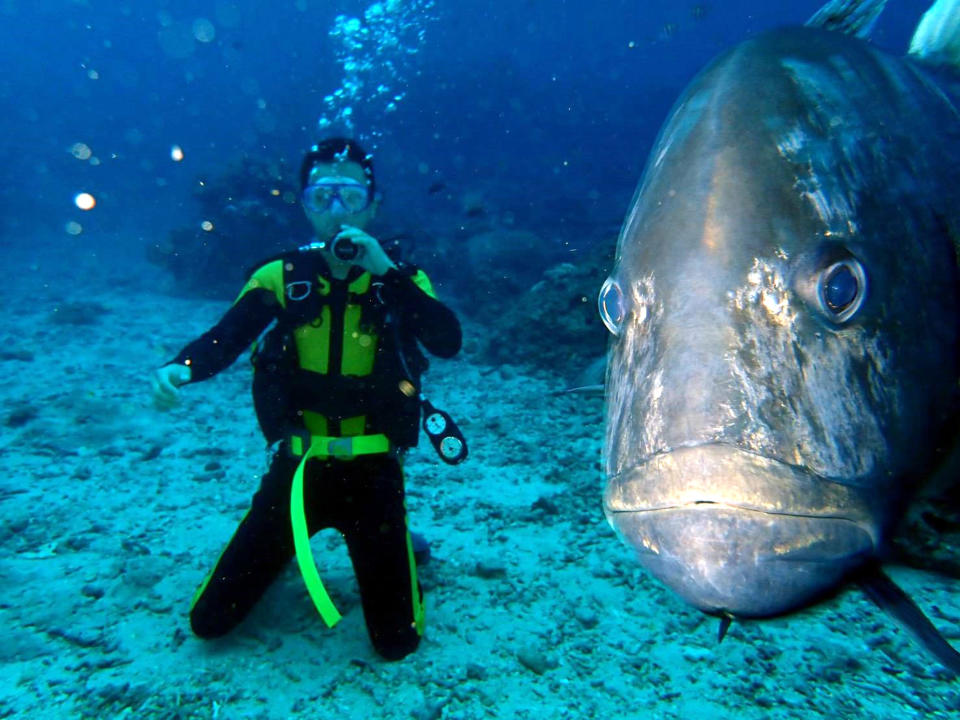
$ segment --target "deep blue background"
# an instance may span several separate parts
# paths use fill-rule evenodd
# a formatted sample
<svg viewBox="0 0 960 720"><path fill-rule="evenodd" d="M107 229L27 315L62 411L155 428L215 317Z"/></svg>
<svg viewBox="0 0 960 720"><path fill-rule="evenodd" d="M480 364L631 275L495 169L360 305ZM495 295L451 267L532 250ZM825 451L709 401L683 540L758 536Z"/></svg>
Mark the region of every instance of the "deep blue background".
<svg viewBox="0 0 960 720"><path fill-rule="evenodd" d="M159 0L64 2L0 1L0 128L0 241L6 249L21 246L40 253L98 253L101 258L129 259L174 227L199 222L191 194L196 182L242 154L292 162L316 139L322 97L337 88L341 75L328 34L337 13L358 14L371 2ZM376 134L378 172L390 211L426 217L442 198L426 190L440 180L453 199L478 190L505 207L528 208L524 219L543 235L563 234L562 216L586 215L607 233L622 217L658 128L681 87L716 53L766 28L804 22L821 4L818 0L709 2L614 0L439 0L422 49L407 66L407 97L392 114L358 108L358 130ZM198 16L212 20L218 33L213 43L196 43L189 57L171 58L157 40L163 16L188 25ZM926 2L892 0L872 38L877 44L902 53ZM99 205L88 214L75 209L72 196L79 190L94 193ZM68 150L75 142L87 143L101 162L95 166L73 157ZM83 223L84 234L71 237L62 229L70 219ZM187 154L180 164L169 160L174 142Z"/></svg>

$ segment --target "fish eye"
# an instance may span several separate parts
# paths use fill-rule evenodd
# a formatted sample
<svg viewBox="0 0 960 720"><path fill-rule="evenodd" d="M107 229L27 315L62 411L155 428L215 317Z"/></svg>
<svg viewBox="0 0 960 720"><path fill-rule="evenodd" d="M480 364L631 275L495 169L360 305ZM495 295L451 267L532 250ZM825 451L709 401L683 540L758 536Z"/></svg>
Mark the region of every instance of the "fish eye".
<svg viewBox="0 0 960 720"><path fill-rule="evenodd" d="M844 322L853 316L860 308L866 296L867 284L866 274L861 264L856 259L846 259L829 265L821 274L818 289L818 295L821 306L831 319L837 322Z"/></svg>
<svg viewBox="0 0 960 720"><path fill-rule="evenodd" d="M598 298L598 308L602 321L609 331L615 336L619 335L625 314L625 306L623 292L615 279L608 277L600 290Z"/></svg>

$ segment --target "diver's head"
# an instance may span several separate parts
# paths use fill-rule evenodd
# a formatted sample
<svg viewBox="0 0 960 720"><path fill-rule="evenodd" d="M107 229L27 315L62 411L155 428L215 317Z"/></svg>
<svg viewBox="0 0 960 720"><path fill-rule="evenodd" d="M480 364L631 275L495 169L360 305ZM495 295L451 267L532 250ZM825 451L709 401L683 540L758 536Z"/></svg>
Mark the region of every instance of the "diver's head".
<svg viewBox="0 0 960 720"><path fill-rule="evenodd" d="M325 140L315 146L304 156L300 170L301 198L304 210L319 240L326 241L338 232L343 223L363 229L373 219L378 205L372 159L355 141L338 137Z"/></svg>

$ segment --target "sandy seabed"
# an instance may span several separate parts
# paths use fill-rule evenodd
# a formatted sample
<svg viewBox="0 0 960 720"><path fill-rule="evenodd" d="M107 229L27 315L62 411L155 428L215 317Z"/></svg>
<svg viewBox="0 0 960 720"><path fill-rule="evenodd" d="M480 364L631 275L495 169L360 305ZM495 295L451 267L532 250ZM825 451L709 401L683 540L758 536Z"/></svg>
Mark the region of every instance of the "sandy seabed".
<svg viewBox="0 0 960 720"><path fill-rule="evenodd" d="M406 461L410 526L430 537L433 560L420 572L427 599L427 631L418 652L398 664L383 662L369 644L346 550L336 532L324 531L312 540L322 576L345 619L331 631L321 623L293 566L238 629L226 639L206 643L191 636L187 615L191 597L238 524L266 466L266 454L249 404L249 366L244 357L219 377L184 389L181 405L164 414L151 408L148 374L218 318L225 304L172 298L129 281L49 285L32 279L26 267L27 300L14 281L0 292L6 311L0 346L3 470L0 476L0 660L0 717L37 718L593 718L920 718L960 716L960 687L899 628L854 588L809 611L773 621L735 624L719 645L716 621L689 608L642 572L606 523L601 508L601 399L549 395L568 378L476 363L478 327L467 324L465 350L455 361L434 360L425 385L430 398L457 418L470 443L470 460L453 468L440 463L425 439ZM960 606L949 579L894 567L891 572L951 641L960 639Z"/></svg>

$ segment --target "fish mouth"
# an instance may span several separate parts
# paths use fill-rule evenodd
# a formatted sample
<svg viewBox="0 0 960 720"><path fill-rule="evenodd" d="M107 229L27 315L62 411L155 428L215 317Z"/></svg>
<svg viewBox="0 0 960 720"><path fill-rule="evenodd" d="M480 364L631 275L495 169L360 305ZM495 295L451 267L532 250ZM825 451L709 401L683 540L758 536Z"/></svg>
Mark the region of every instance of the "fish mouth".
<svg viewBox="0 0 960 720"><path fill-rule="evenodd" d="M634 548L642 565L689 603L705 611L747 617L761 617L782 614L802 606L838 586L847 574L874 553L877 543L876 521L864 491L834 482L778 460L723 445L711 444L675 450L655 455L624 473L609 477L603 500L607 519L625 542Z"/></svg>

